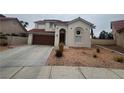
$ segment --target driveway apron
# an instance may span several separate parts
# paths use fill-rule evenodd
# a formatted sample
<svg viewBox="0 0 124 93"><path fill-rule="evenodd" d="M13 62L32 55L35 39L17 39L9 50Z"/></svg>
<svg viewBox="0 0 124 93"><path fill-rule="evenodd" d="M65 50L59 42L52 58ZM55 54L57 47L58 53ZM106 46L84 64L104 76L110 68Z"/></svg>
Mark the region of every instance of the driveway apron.
<svg viewBox="0 0 124 93"><path fill-rule="evenodd" d="M21 47L20 47L8 50L9 51L1 52L0 55L0 67L9 67L13 66L11 67L16 66L14 67L23 66L41 66L45 65L48 57L52 49L52 47L48 46L23 46Z"/></svg>

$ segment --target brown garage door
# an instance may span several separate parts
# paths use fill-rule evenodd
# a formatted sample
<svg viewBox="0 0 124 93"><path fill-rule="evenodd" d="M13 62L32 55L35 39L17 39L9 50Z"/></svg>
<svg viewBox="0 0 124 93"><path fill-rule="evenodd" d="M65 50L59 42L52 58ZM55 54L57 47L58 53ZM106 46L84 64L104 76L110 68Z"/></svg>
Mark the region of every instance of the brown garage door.
<svg viewBox="0 0 124 93"><path fill-rule="evenodd" d="M33 44L36 45L54 45L54 36L50 35L33 35Z"/></svg>

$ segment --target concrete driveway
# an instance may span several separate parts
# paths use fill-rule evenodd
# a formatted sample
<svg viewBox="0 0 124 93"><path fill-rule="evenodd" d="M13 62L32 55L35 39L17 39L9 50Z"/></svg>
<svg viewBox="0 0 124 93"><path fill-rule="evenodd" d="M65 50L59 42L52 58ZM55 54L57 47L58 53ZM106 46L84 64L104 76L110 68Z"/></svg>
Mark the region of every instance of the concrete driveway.
<svg viewBox="0 0 124 93"><path fill-rule="evenodd" d="M3 52L0 52L0 79L9 79L13 78L20 73L19 75L22 75L17 78L24 78L22 77L33 79L37 77L41 70L41 66L44 66L46 63L48 57L52 50L52 47L50 46L43 46L34 45L30 46L24 46L18 47L11 49L8 50Z"/></svg>
<svg viewBox="0 0 124 93"><path fill-rule="evenodd" d="M52 49L52 47L48 46L39 46L35 45L33 46L23 46L12 49L2 52L0 52L0 67L12 67L27 66L41 66L45 65L48 57Z"/></svg>

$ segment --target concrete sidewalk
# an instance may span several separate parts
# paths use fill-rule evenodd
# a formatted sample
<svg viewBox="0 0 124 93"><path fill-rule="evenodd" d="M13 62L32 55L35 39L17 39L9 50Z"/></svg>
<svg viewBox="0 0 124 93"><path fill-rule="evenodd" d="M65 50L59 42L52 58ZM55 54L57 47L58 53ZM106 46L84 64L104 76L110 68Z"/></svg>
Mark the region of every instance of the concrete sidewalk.
<svg viewBox="0 0 124 93"><path fill-rule="evenodd" d="M124 70L114 69L101 68L89 67L78 67L62 66L41 66L37 67L38 66L34 67L12 67L0 68L0 78L5 79L34 79L123 79L124 77Z"/></svg>

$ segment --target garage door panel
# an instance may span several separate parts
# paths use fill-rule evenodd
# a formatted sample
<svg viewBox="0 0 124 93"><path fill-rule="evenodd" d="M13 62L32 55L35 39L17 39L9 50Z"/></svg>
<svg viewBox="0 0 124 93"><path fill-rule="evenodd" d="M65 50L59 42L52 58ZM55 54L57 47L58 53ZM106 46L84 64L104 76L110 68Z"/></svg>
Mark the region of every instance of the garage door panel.
<svg viewBox="0 0 124 93"><path fill-rule="evenodd" d="M36 45L54 45L54 36L50 35L34 35L33 38L33 44Z"/></svg>

